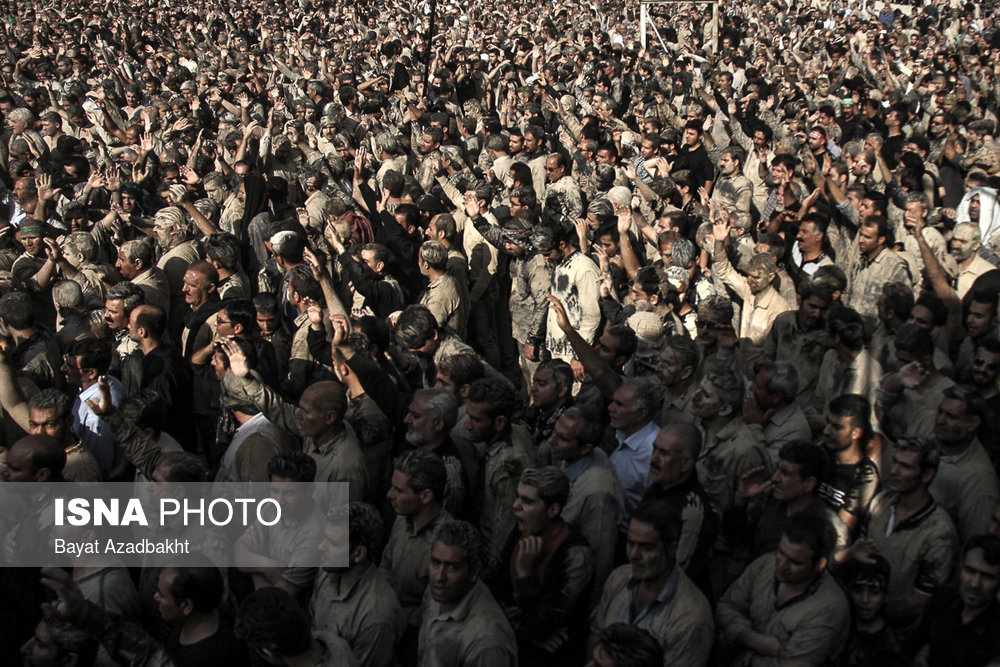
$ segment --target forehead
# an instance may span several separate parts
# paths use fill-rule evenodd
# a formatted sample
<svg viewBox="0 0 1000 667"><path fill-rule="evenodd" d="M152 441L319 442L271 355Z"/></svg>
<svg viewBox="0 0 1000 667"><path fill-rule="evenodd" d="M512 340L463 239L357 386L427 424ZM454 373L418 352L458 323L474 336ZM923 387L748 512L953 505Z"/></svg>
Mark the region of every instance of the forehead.
<svg viewBox="0 0 1000 667"><path fill-rule="evenodd" d="M467 561L465 551L461 546L449 546L439 541L435 541L431 550L431 557L439 561L463 566Z"/></svg>

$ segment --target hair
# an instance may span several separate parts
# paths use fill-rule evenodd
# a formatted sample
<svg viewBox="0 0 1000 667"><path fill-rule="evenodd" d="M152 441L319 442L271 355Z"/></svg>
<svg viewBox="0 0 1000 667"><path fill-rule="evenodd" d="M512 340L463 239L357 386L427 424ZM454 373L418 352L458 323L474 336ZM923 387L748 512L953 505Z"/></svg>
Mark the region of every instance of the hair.
<svg viewBox="0 0 1000 667"><path fill-rule="evenodd" d="M105 374L110 366L112 353L108 345L102 340L90 338L74 341L69 347L68 351L70 355L78 357L80 369L93 369L100 375Z"/></svg>
<svg viewBox="0 0 1000 667"><path fill-rule="evenodd" d="M148 240L141 239L127 241L120 247L120 251L131 263L141 262L142 268L150 268L153 264L154 251L152 245Z"/></svg>
<svg viewBox="0 0 1000 667"><path fill-rule="evenodd" d="M740 414L745 392L744 382L737 372L732 367L719 364L713 364L710 370L705 371L704 379L711 383L720 394L720 398L725 404L730 406L734 415Z"/></svg>
<svg viewBox="0 0 1000 667"><path fill-rule="evenodd" d="M971 550L980 549L983 551L983 557L987 564L994 567L1000 565L1000 536L992 535L975 535L968 539L963 548L963 559Z"/></svg>
<svg viewBox="0 0 1000 667"><path fill-rule="evenodd" d="M282 656L293 656L301 654L308 650L312 642L312 624L310 618L287 591L273 586L256 590L244 600L238 611L234 627L235 636L257 650L267 650Z"/></svg>
<svg viewBox="0 0 1000 667"><path fill-rule="evenodd" d="M570 491L570 482L565 472L556 466L542 466L524 469L520 477L519 483L537 489L540 498L547 508L557 503L563 509L569 497Z"/></svg>
<svg viewBox="0 0 1000 667"><path fill-rule="evenodd" d="M442 272L446 270L448 257L448 250L441 242L432 240L424 242L420 249L420 259L424 261L430 268L436 271Z"/></svg>
<svg viewBox="0 0 1000 667"><path fill-rule="evenodd" d="M775 255L769 252L764 252L753 256L748 263L748 270L760 269L764 271L768 276L772 277L777 273L778 267Z"/></svg>
<svg viewBox="0 0 1000 667"><path fill-rule="evenodd" d="M978 390L967 384L957 384L946 388L943 393L943 397L949 399L963 402L965 405L965 413L966 417L975 416L981 418L985 417L987 406L986 401Z"/></svg>
<svg viewBox="0 0 1000 667"><path fill-rule="evenodd" d="M682 451L683 455L688 456L695 460L697 460L701 454L703 443L703 437L702 433L694 423L686 421L674 421L669 423L661 429L661 433L666 433L671 434L678 438L682 443Z"/></svg>
<svg viewBox="0 0 1000 667"><path fill-rule="evenodd" d="M120 301L126 316L131 314L134 309L145 302L145 295L141 288L137 285L128 281L122 281L111 287L107 292L106 301Z"/></svg>
<svg viewBox="0 0 1000 667"><path fill-rule="evenodd" d="M829 554L835 545L835 537L833 528L828 519L820 513L813 510L807 510L787 518L782 528L782 536L792 544L808 546L813 554L812 560L814 564Z"/></svg>
<svg viewBox="0 0 1000 667"><path fill-rule="evenodd" d="M698 308L699 314L704 311L708 314L714 315L721 323L728 324L732 321L734 314L733 306L731 300L724 296L717 294L711 294L702 300Z"/></svg>
<svg viewBox="0 0 1000 667"><path fill-rule="evenodd" d="M267 466L269 479L279 478L296 482L303 482L312 483L315 479L317 468L316 460L304 452L299 451L295 452L285 452L277 454L270 459Z"/></svg>
<svg viewBox="0 0 1000 667"><path fill-rule="evenodd" d="M267 315L271 315L278 314L279 310L279 302L276 296L272 293L262 292L253 297L252 302L256 313Z"/></svg>
<svg viewBox="0 0 1000 667"><path fill-rule="evenodd" d="M82 232L73 232L68 235L63 243L66 250L77 253L86 261L90 261L94 259L97 253L97 245L90 233L81 231Z"/></svg>
<svg viewBox="0 0 1000 667"><path fill-rule="evenodd" d="M918 357L929 357L933 355L934 351L934 344L932 335L929 330L915 324L906 324L901 326L896 335L895 342L896 350L906 352Z"/></svg>
<svg viewBox="0 0 1000 667"><path fill-rule="evenodd" d="M779 452L779 458L799 467L799 474L802 479L814 478L817 482L816 487L826 481L828 469L828 456L826 452L821 446L802 440L793 440L783 445Z"/></svg>
<svg viewBox="0 0 1000 667"><path fill-rule="evenodd" d="M55 409L57 418L64 419L70 415L73 401L69 396L60 390L53 388L47 388L39 391L34 394L29 398L28 403L29 409L42 410L46 410Z"/></svg>
<svg viewBox="0 0 1000 667"><path fill-rule="evenodd" d="M53 302L60 310L64 309L74 311L83 310L84 304L83 292L80 284L73 280L60 280L53 285L51 293Z"/></svg>
<svg viewBox="0 0 1000 667"><path fill-rule="evenodd" d="M443 233L446 240L451 241L455 239L457 234L457 225L453 216L449 214L437 214L430 220L435 226L436 230Z"/></svg>
<svg viewBox="0 0 1000 667"><path fill-rule="evenodd" d="M269 239L273 251L276 257L291 263L298 263L303 261L303 251L306 245L304 237L298 233L290 231L279 231Z"/></svg>
<svg viewBox="0 0 1000 667"><path fill-rule="evenodd" d="M940 297L931 292L923 292L917 300L914 305L919 305L925 307L930 311L932 318L932 327L940 327L946 325L949 314L948 308Z"/></svg>
<svg viewBox="0 0 1000 667"><path fill-rule="evenodd" d="M479 379L485 377L485 364L479 356L471 352L463 352L442 358L437 364L438 371L447 374L451 380L456 386L461 387L468 385Z"/></svg>
<svg viewBox="0 0 1000 667"><path fill-rule="evenodd" d="M45 625L51 634L52 640L58 649L59 657L63 658L69 654L75 654L77 658L76 665L86 666L95 664L100 645L98 640L90 633L80 629L68 622L48 615L39 622Z"/></svg>
<svg viewBox="0 0 1000 667"><path fill-rule="evenodd" d="M219 275L217 269L210 263L204 261L200 261L190 265L187 270L195 273L205 278L208 284L216 284L219 280Z"/></svg>
<svg viewBox="0 0 1000 667"><path fill-rule="evenodd" d="M759 370L768 371L774 370L774 373L768 381L766 389L771 392L781 392L787 401L791 402L798 394L799 386L799 378L798 373L794 365L787 361L782 360L771 362L767 362L763 363L759 366Z"/></svg>
<svg viewBox="0 0 1000 667"><path fill-rule="evenodd" d="M566 408L560 416L578 425L577 441L579 445L591 445L595 447L599 445L604 436L606 419L603 412L599 412L595 407L587 403L579 403Z"/></svg>
<svg viewBox="0 0 1000 667"><path fill-rule="evenodd" d="M672 250L672 265L686 269L694 259L696 254L695 246L688 238L679 238L673 243Z"/></svg>
<svg viewBox="0 0 1000 667"><path fill-rule="evenodd" d="M884 285L882 294L887 308L891 309L900 319L904 321L908 320L911 315L915 303L912 289L900 282L892 282Z"/></svg>
<svg viewBox="0 0 1000 667"><path fill-rule="evenodd" d="M224 583L222 573L205 555L196 552L176 563L172 563L167 566L174 570L174 577L170 584L170 593L175 601L191 600L195 613L207 613L219 607L222 601L224 592Z"/></svg>
<svg viewBox="0 0 1000 667"><path fill-rule="evenodd" d="M420 398L425 398L425 407L431 414L433 419L442 419L445 426L445 431L449 431L457 424L459 405L458 400L452 392L442 387L431 387L417 390L410 401Z"/></svg>
<svg viewBox="0 0 1000 667"><path fill-rule="evenodd" d="M658 379L654 376L646 376L626 377L620 387L633 387L632 410L646 410L648 419L655 420L658 416L664 400Z"/></svg>
<svg viewBox="0 0 1000 667"><path fill-rule="evenodd" d="M601 646L603 651L612 661L615 667L660 667L663 663L663 650L657 639L646 630L627 623L613 623L602 630L598 637L597 643Z"/></svg>
<svg viewBox="0 0 1000 667"><path fill-rule="evenodd" d="M665 500L649 500L641 503L632 513L629 521L637 521L652 526L657 533L661 542L667 547L680 539L682 520L680 513Z"/></svg>
<svg viewBox="0 0 1000 667"><path fill-rule="evenodd" d="M20 330L30 329L35 325L34 312L34 306L30 295L22 291L16 291L3 295L0 299L0 319L9 327Z"/></svg>
<svg viewBox="0 0 1000 667"><path fill-rule="evenodd" d="M834 307L827 315L827 330L830 335L838 337L841 343L850 350L855 351L862 349L865 344L865 331L862 317L855 310L845 307Z"/></svg>
<svg viewBox="0 0 1000 667"><path fill-rule="evenodd" d="M413 449L405 452L394 459L393 464L394 469L405 475L407 479L407 485L415 493L419 494L429 489L433 494L435 501L439 503L444 501L447 483L447 471L443 459L436 454L422 449Z"/></svg>
<svg viewBox="0 0 1000 667"><path fill-rule="evenodd" d="M234 271L239 268L242 249L239 241L234 235L227 233L217 233L208 237L205 243L205 256L219 263L226 271Z"/></svg>
<svg viewBox="0 0 1000 667"><path fill-rule="evenodd" d="M156 306L150 305L143 305L136 308L135 322L136 328L144 328L149 332L150 338L157 340L161 340L166 330L167 324L167 319L163 310Z"/></svg>
<svg viewBox="0 0 1000 667"><path fill-rule="evenodd" d="M349 530L349 545L351 549L362 545L366 551L366 560L371 561L376 559L380 551L384 535L384 527L382 519L378 511L370 504L359 501L351 501L346 508L342 505L334 506L327 514L328 521L339 522L346 510Z"/></svg>
<svg viewBox="0 0 1000 667"><path fill-rule="evenodd" d="M543 371L551 372L553 384L558 387L571 387L574 381L574 377L572 369L568 363L561 359L555 358L540 363L535 370L535 375Z"/></svg>
<svg viewBox="0 0 1000 667"><path fill-rule="evenodd" d="M843 394L832 399L828 406L828 412L834 416L849 418L853 426L862 428L863 432L862 440L867 441L872 436L871 413L871 402L865 397L858 394Z"/></svg>
<svg viewBox="0 0 1000 667"><path fill-rule="evenodd" d="M304 265L297 265L289 271L289 285L292 291L301 298L307 298L322 303L323 297L321 286L315 279L312 274L310 269Z"/></svg>
<svg viewBox="0 0 1000 667"><path fill-rule="evenodd" d="M507 381L496 378L484 378L471 383L466 399L466 403L480 403L485 405L486 412L492 420L500 417L511 417L517 405L515 394L513 388Z"/></svg>
<svg viewBox="0 0 1000 667"><path fill-rule="evenodd" d="M410 305L403 309L397 320L394 331L397 342L405 349L416 349L421 347L430 339L439 328L437 320L428 308L422 305Z"/></svg>
<svg viewBox="0 0 1000 667"><path fill-rule="evenodd" d="M519 188L513 188L509 194L509 198L512 200L516 198L522 206L534 210L538 204L537 196L533 189L528 187L523 187Z"/></svg>
<svg viewBox="0 0 1000 667"><path fill-rule="evenodd" d="M205 482L208 477L208 471L203 461L196 455L190 452L175 451L165 453L160 460L158 466L164 467L166 471L165 480L172 483L186 483Z"/></svg>
<svg viewBox="0 0 1000 667"><path fill-rule="evenodd" d="M439 542L446 546L461 548L465 555L471 573L478 573L488 561L487 546L482 536L476 528L468 522L455 520L448 520L439 525L434 535L434 542Z"/></svg>
<svg viewBox="0 0 1000 667"><path fill-rule="evenodd" d="M141 429L151 429L158 436L161 432L166 422L168 414L168 409L160 394L155 390L147 388L139 390L124 400L119 407L119 412L126 421Z"/></svg>

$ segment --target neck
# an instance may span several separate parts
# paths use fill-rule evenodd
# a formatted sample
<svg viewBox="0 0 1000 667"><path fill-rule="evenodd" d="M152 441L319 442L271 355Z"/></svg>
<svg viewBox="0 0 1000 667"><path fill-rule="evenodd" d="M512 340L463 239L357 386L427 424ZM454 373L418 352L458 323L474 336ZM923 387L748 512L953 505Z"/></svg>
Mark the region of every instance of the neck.
<svg viewBox="0 0 1000 667"><path fill-rule="evenodd" d="M806 592L812 584L816 581L816 576L806 581L793 583L783 582L779 584L779 590L783 597L787 599L800 595Z"/></svg>
<svg viewBox="0 0 1000 667"><path fill-rule="evenodd" d="M647 426L650 420L647 420L642 422L627 429L620 429L625 437L630 437Z"/></svg>
<svg viewBox="0 0 1000 667"><path fill-rule="evenodd" d="M443 509L439 502L434 502L424 506L415 514L411 516L411 520L414 533L419 532L439 515Z"/></svg>
<svg viewBox="0 0 1000 667"><path fill-rule="evenodd" d="M931 500L931 496L926 486L922 484L911 491L899 494L899 498L898 507L904 510L915 512L925 506Z"/></svg>
<svg viewBox="0 0 1000 667"><path fill-rule="evenodd" d="M860 442L853 442L850 446L836 452L834 457L838 465L857 465L864 459L863 450Z"/></svg>
<svg viewBox="0 0 1000 667"><path fill-rule="evenodd" d="M220 282L225 279L232 276L234 272L227 269L221 267L217 267L217 271L220 279Z"/></svg>
<svg viewBox="0 0 1000 667"><path fill-rule="evenodd" d="M971 445L974 439L973 435L959 442L955 443L945 443L939 440L938 442L942 455L949 456L954 456L965 452Z"/></svg>
<svg viewBox="0 0 1000 667"><path fill-rule="evenodd" d="M875 249L865 254L865 258L870 262L874 261L877 257L883 250L885 246L877 246Z"/></svg>
<svg viewBox="0 0 1000 667"><path fill-rule="evenodd" d="M886 622L883 616L880 614L869 620L857 619L855 624L857 629L863 632L869 633L873 633L881 631L886 626Z"/></svg>
<svg viewBox="0 0 1000 667"><path fill-rule="evenodd" d="M801 245L800 243L799 247L804 261L811 261L819 258L822 254L821 248L818 246L808 249Z"/></svg>
<svg viewBox="0 0 1000 667"><path fill-rule="evenodd" d="M160 341L149 338L142 338L139 342L139 346L144 356L145 355L160 346Z"/></svg>
<svg viewBox="0 0 1000 667"><path fill-rule="evenodd" d="M786 512L789 517L795 515L805 510L813 504L815 498L812 494L806 493L792 500L786 501Z"/></svg>
<svg viewBox="0 0 1000 667"><path fill-rule="evenodd" d="M180 635L180 643L183 645L189 645L203 640L215 634L219 628L219 611L216 609L203 614L195 613L185 619L182 623Z"/></svg>
<svg viewBox="0 0 1000 667"><path fill-rule="evenodd" d="M317 437L315 439L316 444L323 444L332 440L342 433L344 429L343 423L339 422L332 426Z"/></svg>
<svg viewBox="0 0 1000 667"><path fill-rule="evenodd" d="M852 350L843 345L837 345L836 350L838 356L844 363L852 361L860 354L861 350Z"/></svg>
<svg viewBox="0 0 1000 667"><path fill-rule="evenodd" d="M232 414L237 422L242 425L257 415L252 415L236 410L231 410Z"/></svg>
<svg viewBox="0 0 1000 667"><path fill-rule="evenodd" d="M32 336L35 332L35 328L21 329L15 329L11 327L7 327L15 344L19 344Z"/></svg>
<svg viewBox="0 0 1000 667"><path fill-rule="evenodd" d="M673 573L675 566L672 566L659 576L655 578L640 581L639 586L640 591L649 595L654 596L660 592Z"/></svg>

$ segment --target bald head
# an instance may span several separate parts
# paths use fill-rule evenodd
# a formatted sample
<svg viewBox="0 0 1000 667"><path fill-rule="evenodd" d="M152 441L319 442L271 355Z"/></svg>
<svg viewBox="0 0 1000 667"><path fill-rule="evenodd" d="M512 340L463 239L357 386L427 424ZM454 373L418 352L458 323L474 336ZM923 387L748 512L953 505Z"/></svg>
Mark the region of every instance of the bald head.
<svg viewBox="0 0 1000 667"><path fill-rule="evenodd" d="M140 341L147 339L159 342L165 333L167 322L165 314L159 307L146 304L135 307L130 316L129 325L130 336L133 340Z"/></svg>
<svg viewBox="0 0 1000 667"><path fill-rule="evenodd" d="M46 482L62 480L62 472L66 463L66 454L62 445L55 439L47 435L29 435L15 442L7 453L6 465L2 472L4 479L9 482Z"/></svg>

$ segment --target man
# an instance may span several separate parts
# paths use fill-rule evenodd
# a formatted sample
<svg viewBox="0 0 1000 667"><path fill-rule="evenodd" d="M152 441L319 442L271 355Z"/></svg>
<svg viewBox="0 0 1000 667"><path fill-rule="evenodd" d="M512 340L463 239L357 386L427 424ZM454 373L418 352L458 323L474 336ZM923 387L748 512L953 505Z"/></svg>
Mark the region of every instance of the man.
<svg viewBox="0 0 1000 667"><path fill-rule="evenodd" d="M30 296L24 292L14 291L0 297L0 321L6 327L12 347L10 351L12 367L16 369L18 378L22 381L26 381L40 388L61 388L66 380L60 371L61 355L58 343L51 331L36 323L35 314L35 307Z"/></svg>
<svg viewBox="0 0 1000 667"><path fill-rule="evenodd" d="M767 480L766 469L760 468L750 471L740 480L735 499L735 507L746 507L748 502L767 491L771 491L759 501L748 507L748 526L752 533L752 555L756 557L774 550L778 545L783 527L794 517L808 511L813 515L820 516L834 529L838 549L848 544L846 526L818 495L818 489L826 479L829 465L827 455L822 447L805 441L793 441L783 446L779 452L773 475Z"/></svg>
<svg viewBox="0 0 1000 667"><path fill-rule="evenodd" d="M427 241L421 246L418 264L421 273L428 278L429 283L427 289L420 298L420 304L426 307L434 314L439 326L456 332L460 337L465 338L470 306L466 296L465 300L455 277L447 273L448 249L438 241Z"/></svg>
<svg viewBox="0 0 1000 667"><path fill-rule="evenodd" d="M660 352L660 357L656 372L660 380L663 397L663 403L657 423L666 423L677 420L682 420L689 414L693 396L697 389L695 377L699 361L697 345L688 335L670 335L664 340Z"/></svg>
<svg viewBox="0 0 1000 667"><path fill-rule="evenodd" d="M618 526L624 514L624 498L615 471L604 451L597 447L604 435L603 421L591 406L571 406L559 418L548 441L550 458L566 473L571 485L569 497L562 511L562 516L565 521L577 527L592 549L596 582L603 582L612 569L618 535ZM600 596L600 590L595 590L595 598Z"/></svg>
<svg viewBox="0 0 1000 667"><path fill-rule="evenodd" d="M519 662L523 665L564 665L568 667L579 665L583 658L590 598L594 571L591 551L585 539L560 516L571 492L568 477L558 468L547 466L527 469L521 474L513 507L517 528L510 536L501 556L505 575L498 584L497 599L508 615L518 641Z"/></svg>
<svg viewBox="0 0 1000 667"><path fill-rule="evenodd" d="M106 374L111 362L110 350L104 342L96 339L84 339L74 343L64 357L63 368L69 386L80 391L73 404L73 433L93 456L100 467L104 479L108 481L131 481L134 472L123 452L117 445L108 425L90 409L87 400L95 400L99 396L98 378L106 376L112 404L118 406L124 398L124 389L117 379Z"/></svg>
<svg viewBox="0 0 1000 667"><path fill-rule="evenodd" d="M108 372L119 379L128 394L136 392L141 379L141 355L137 342L129 336L128 327L132 311L145 301L144 292L137 286L126 281L111 287L105 300L104 321L113 336L113 346L111 363Z"/></svg>
<svg viewBox="0 0 1000 667"><path fill-rule="evenodd" d="M431 549L428 571L429 584L424 595L419 643L419 667L433 667L439 665L479 665L483 667L512 667L517 664L517 643L509 622L484 583L479 579L486 557L486 546L477 530L467 522L449 521L438 526Z"/></svg>
<svg viewBox="0 0 1000 667"><path fill-rule="evenodd" d="M936 501L951 517L963 542L986 531L990 514L1000 498L1000 484L990 458L977 436L984 408L984 400L972 386L956 385L946 389L937 410L934 428L934 438L942 453L937 473L929 488Z"/></svg>
<svg viewBox="0 0 1000 667"><path fill-rule="evenodd" d="M1000 375L1000 342L996 338L988 337L981 340L975 349L970 371L969 380L984 400L985 405L978 436L993 461L997 460L998 443L992 436L1000 431L1000 390L997 385L997 380Z"/></svg>
<svg viewBox="0 0 1000 667"><path fill-rule="evenodd" d="M696 464L703 446L703 436L696 426L689 422L675 422L663 427L654 441L649 474L651 485L642 501L663 500L680 515L682 523L675 560L690 578L704 591L709 590L708 573L708 561L719 530L720 516L698 478Z"/></svg>
<svg viewBox="0 0 1000 667"><path fill-rule="evenodd" d="M1000 657L1000 606L997 600L997 593L1000 588L1000 538L994 536L976 535L965 544L958 579L957 591L951 590L941 592L928 603L920 619L908 638L904 647L907 655L914 657L914 663L935 667L955 664L970 665L994 664Z"/></svg>
<svg viewBox="0 0 1000 667"><path fill-rule="evenodd" d="M286 520L268 530L256 525L249 526L238 539L233 548L233 556L240 565L240 571L251 576L254 588L279 587L296 597L300 592L311 590L317 574L315 566L289 565L298 562L316 562L319 547L324 538L326 522L315 501L311 485L317 481L317 465L313 458L302 452L287 452L274 456L268 463L269 490L271 498L278 502L281 514Z"/></svg>
<svg viewBox="0 0 1000 667"><path fill-rule="evenodd" d="M567 160L563 153L558 152L549 154L545 161L544 167L547 184L542 199L542 217L544 221L551 224L562 225L569 221L574 221L582 217L584 213L582 199L582 194L578 185L569 172Z"/></svg>
<svg viewBox="0 0 1000 667"><path fill-rule="evenodd" d="M472 383L466 400L467 428L469 441L486 449L483 468L482 506L478 523L490 546L500 550L516 524L511 510L521 472L535 463L536 456L530 435L522 425L510 423L517 402L512 387L503 380L485 378Z"/></svg>
<svg viewBox="0 0 1000 667"><path fill-rule="evenodd" d="M777 265L773 255L766 253L754 256L750 261L746 278L736 273L729 261L725 244L730 237L730 224L727 217L714 221L713 228L714 248L712 254L713 270L719 279L734 290L743 300L744 306L741 312L739 335L743 342L742 347L749 362L755 361L761 354L760 347L778 315L792 309L772 283L777 275Z"/></svg>
<svg viewBox="0 0 1000 667"><path fill-rule="evenodd" d="M963 310L965 330L968 335L962 342L958 351L955 366L957 377L965 377L971 367L973 352L979 341L989 336L994 336L997 330L998 316L996 291L981 288L971 291L971 299L966 300L968 304Z"/></svg>
<svg viewBox="0 0 1000 667"><path fill-rule="evenodd" d="M741 414L744 392L743 379L733 369L720 365L707 370L698 387L691 402L691 413L698 419L697 423L704 435L704 445L696 462L698 478L715 507L724 518L734 506L734 499L741 479L747 472L761 467L769 468L771 463L767 448L743 420Z"/></svg>
<svg viewBox="0 0 1000 667"><path fill-rule="evenodd" d="M855 394L844 394L830 402L826 417L826 423L821 442L830 453L832 465L827 480L820 485L819 494L836 512L852 534L867 513L870 502L879 489L879 469L869 457L869 449L872 445L873 435L870 419L871 405L865 397Z"/></svg>
<svg viewBox="0 0 1000 667"><path fill-rule="evenodd" d="M200 349L209 344L214 336L214 317L221 305L216 286L218 279L218 273L210 263L202 261L192 264L184 274L182 289L185 305L181 338L181 353L188 360Z"/></svg>
<svg viewBox="0 0 1000 667"><path fill-rule="evenodd" d="M421 159L415 175L418 182L426 192L435 182L435 177L440 167L442 154L439 149L444 139L443 131L438 127L430 126L421 134L418 148Z"/></svg>
<svg viewBox="0 0 1000 667"><path fill-rule="evenodd" d="M170 307L164 311L169 317L171 337L175 337L182 330L184 316L188 309L183 290L184 278L189 267L201 260L202 255L199 251L197 239L192 238L192 225L180 208L172 206L158 210L155 216L154 229L157 242L163 254L155 266L164 272L170 293Z"/></svg>
<svg viewBox="0 0 1000 667"><path fill-rule="evenodd" d="M934 363L934 344L930 331L915 324L907 324L900 328L895 340L898 367L895 373L886 374L881 380L876 393L878 413L883 427L889 437L894 438L903 435L913 435L930 436L934 430L935 415L946 390L955 384L953 380L943 375Z"/></svg>
<svg viewBox="0 0 1000 667"><path fill-rule="evenodd" d="M649 463L653 450L653 443L660 431L660 427L652 420L660 413L661 395L655 379L645 376L626 379L615 392L608 408L610 426L615 429L615 437L618 444L609 457L624 492L626 517L639 504L650 484ZM627 528L624 522L621 526L623 531Z"/></svg>
<svg viewBox="0 0 1000 667"><path fill-rule="evenodd" d="M764 442L771 456L772 461L776 459L777 453L785 443L795 440L809 440L811 436L810 427L805 415L795 399L798 393L798 375L794 366L788 360L764 361L756 366L757 372L749 388L748 395L743 410L743 419L753 431L762 433Z"/></svg>
<svg viewBox="0 0 1000 667"><path fill-rule="evenodd" d="M849 558L866 561L873 552L881 555L890 563L891 569L887 603L887 614L892 624L903 627L913 622L924 608L928 600L949 580L957 551L958 537L953 523L946 512L936 505L929 489L940 462L940 449L928 438L908 436L896 441L887 490L877 495L872 501L868 515L862 526L861 536L846 553L838 554L838 560Z"/></svg>
<svg viewBox="0 0 1000 667"><path fill-rule="evenodd" d="M317 574L310 603L310 615L315 629L332 633L346 640L362 667L388 667L393 664L393 653L405 627L403 611L384 570L374 564L373 559L378 552L382 537L382 520L372 506L362 502L351 502L347 508L334 508L330 512L342 514L337 520L346 519L348 524L348 564L346 568L325 567ZM344 542L343 529L328 521L325 530L325 540L320 546L320 555L331 556Z"/></svg>
<svg viewBox="0 0 1000 667"><path fill-rule="evenodd" d="M404 419L406 442L412 447L432 453L441 459L447 470L447 485L443 494L438 499L452 516L472 516L470 505L474 504L474 481L478 481L478 467L474 453L460 447L450 435L458 420L459 407L458 400L452 392L442 386L415 391Z"/></svg>
<svg viewBox="0 0 1000 667"><path fill-rule="evenodd" d="M892 282L901 282L907 285L913 285L914 281L904 260L896 253L889 249L890 239L889 222L884 216L871 216L863 220L860 226L857 238L860 259L855 266L844 303L870 321L873 329L878 317L877 306L883 285Z"/></svg>
<svg viewBox="0 0 1000 667"><path fill-rule="evenodd" d="M792 249L792 265L788 268L794 267L796 276L801 280L812 276L820 266L832 265L833 261L826 253L824 248L827 226L827 219L817 214L807 214L800 222Z"/></svg>
<svg viewBox="0 0 1000 667"><path fill-rule="evenodd" d="M746 160L746 154L739 146L731 145L721 153L718 159L719 177L716 181L712 193L712 201L716 206L720 206L730 211L750 212L754 190L752 184L742 173Z"/></svg>
<svg viewBox="0 0 1000 667"><path fill-rule="evenodd" d="M830 529L819 517L807 514L793 518L784 526L776 553L763 555L753 562L726 592L719 602L716 615L721 638L739 653L742 664L757 665L786 664L823 664L838 652L849 631L850 611L846 597L827 570L828 556L834 541Z"/></svg>
<svg viewBox="0 0 1000 667"><path fill-rule="evenodd" d="M476 353L473 349L465 343L453 332L441 328L433 314L424 305L411 305L406 307L398 317L393 332L396 342L404 349L416 357L416 363L413 370L419 372L418 385L422 382L424 387L434 387L437 377L437 364L444 358L463 353Z"/></svg>
<svg viewBox="0 0 1000 667"><path fill-rule="evenodd" d="M688 121L684 128L684 148L681 153L680 158L684 167L693 173L697 187L705 189L710 195L712 191L714 175L714 167L703 141L703 121L696 118Z"/></svg>
<svg viewBox="0 0 1000 667"><path fill-rule="evenodd" d="M602 597L592 616L591 631L591 644L599 641L600 633L616 623L625 623L648 631L656 638L664 653L661 664L691 667L702 667L707 663L713 642L714 626L711 609L705 596L679 565L676 554L682 533L682 521L675 509L664 501L642 503L634 513L629 524L627 550L629 564L617 568L605 582Z"/></svg>
<svg viewBox="0 0 1000 667"><path fill-rule="evenodd" d="M995 268L992 264L979 255L979 250L982 246L979 225L972 222L958 223L953 229L950 244L950 252L957 264L958 272L955 285L956 292L959 299L963 299L979 276Z"/></svg>
<svg viewBox="0 0 1000 667"><path fill-rule="evenodd" d="M254 405L275 425L302 439L302 450L317 462L316 483L346 482L350 485L349 495L352 500L359 500L367 496L369 480L364 456L354 430L344 419L347 409L346 387L337 381L318 382L310 386L301 394L297 407L283 399L272 389L252 377L243 352L231 341L224 341L223 346L230 361L230 371L222 382L223 389L231 395L244 398Z"/></svg>
<svg viewBox="0 0 1000 667"><path fill-rule="evenodd" d="M594 262L576 248L577 236L562 228L556 234L557 242L552 250L544 256L553 267L551 296L564 304L571 325L587 343L594 344L601 317L599 302L600 271ZM569 362L573 368L575 378L579 381L584 378L582 363L575 357L572 346L557 322L555 315L550 309L546 327L546 347L554 358L560 358Z"/></svg>
<svg viewBox="0 0 1000 667"><path fill-rule="evenodd" d="M100 644L95 637L57 618L46 618L39 622L32 636L20 649L21 658L25 667L56 667L69 664L82 665L94 664Z"/></svg>
<svg viewBox="0 0 1000 667"><path fill-rule="evenodd" d="M120 247L116 261L115 266L124 279L141 288L145 298L145 302L160 308L169 316L171 301L171 295L166 276L162 269L153 263L153 250L151 242L147 240L134 240L126 242Z"/></svg>
<svg viewBox="0 0 1000 667"><path fill-rule="evenodd" d="M572 389L573 375L571 367L564 361L556 359L543 362L536 369L530 387L531 403L528 414L528 423L532 428L532 434L537 447L549 439L553 432L554 426L565 410L573 405Z"/></svg>
<svg viewBox="0 0 1000 667"><path fill-rule="evenodd" d="M825 316L833 302L833 291L826 285L804 279L799 282L798 290L799 304L796 310L783 312L775 320L763 343L763 356L770 360L785 360L795 365L799 378L799 395L795 398L807 406L817 383L826 346Z"/></svg>
<svg viewBox="0 0 1000 667"><path fill-rule="evenodd" d="M444 461L430 452L417 449L405 453L395 459L390 488L387 495L396 517L382 556L380 567L389 575L389 581L403 609L407 626L400 640L399 655L403 657L415 657L421 617L421 602L428 583L428 568L433 537L437 527L451 519L449 513L443 509L447 477Z"/></svg>
<svg viewBox="0 0 1000 667"><path fill-rule="evenodd" d="M45 238L45 226L35 220L27 220L19 229L17 235L19 241L24 248L24 252L16 259L11 269L13 276L24 286L34 305L38 322L49 329L54 329L56 313L52 300L51 288L54 283L62 277L61 266L65 262L54 240Z"/></svg>

